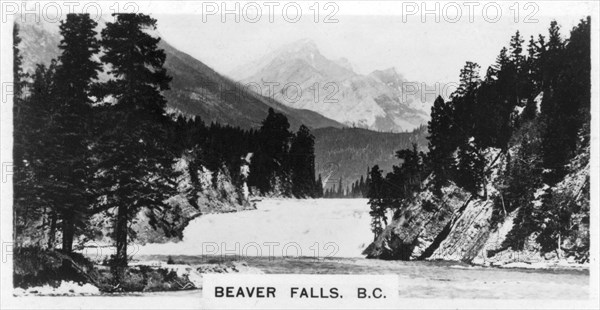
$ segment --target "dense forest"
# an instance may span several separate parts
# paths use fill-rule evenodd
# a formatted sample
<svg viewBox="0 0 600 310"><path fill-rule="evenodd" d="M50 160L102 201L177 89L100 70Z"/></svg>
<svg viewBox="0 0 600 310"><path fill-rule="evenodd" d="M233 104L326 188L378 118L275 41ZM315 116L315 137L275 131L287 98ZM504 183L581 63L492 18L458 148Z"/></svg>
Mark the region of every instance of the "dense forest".
<svg viewBox="0 0 600 310"><path fill-rule="evenodd" d="M23 71L18 25L14 26L13 39L15 95L14 102L14 226L17 253L30 253L31 248L49 250L60 249L61 253L71 255L79 237L87 233L94 215L102 214L106 220L102 222L117 246L110 263L117 284L123 279L128 260L127 245L136 237L131 228L138 214L144 213L153 228L160 229L167 235L181 233L173 230L184 220L171 199L175 196L183 197L189 205L199 209L196 196L211 186L218 190L219 176L225 175L239 193L240 203L247 203L248 195L273 195L303 198L321 196L322 186L315 178L314 138L307 126L301 126L297 132L291 132L287 117L271 109L259 128L250 130L215 124L205 124L198 118L187 118L165 113L166 100L162 93L169 89L171 78L164 67L166 54L159 46L160 38L150 35L148 30L156 30L156 20L144 14L116 14L114 22L106 24L99 35L95 30L98 24L87 14L69 14L60 26L60 56L48 65L39 64L32 74ZM212 175L212 182L202 182L200 175L207 171ZM69 274L74 267L65 262L63 273Z"/></svg>
<svg viewBox="0 0 600 310"><path fill-rule="evenodd" d="M578 223L589 223L589 177L582 187L573 189L573 197L554 190L556 186L573 168L575 162L589 161L590 125L590 17L571 30L568 38L564 37L557 22L551 22L547 35L532 36L524 47L525 40L518 31L511 37L509 46L501 50L494 65L487 68L484 76L480 76L480 65L468 61L460 72L460 85L447 101L438 96L431 111L431 120L428 125L428 152L423 152L416 147L400 150L395 156L402 161L386 174L377 165L370 170L368 195L372 219L372 230L377 239L389 221L387 210L391 210L395 217L418 197L418 193L429 190L439 197L449 194L443 190L454 185L469 193L473 199L492 200L495 209L492 221L498 221L519 208L513 227L504 242L504 246L519 250L530 236L534 236L542 251L557 250L578 228ZM493 171L488 168L501 157L507 162L500 171ZM589 241L577 245L577 251L589 253ZM426 203L420 206L425 210L432 210L437 207ZM491 188L489 183L492 177L499 181Z"/></svg>

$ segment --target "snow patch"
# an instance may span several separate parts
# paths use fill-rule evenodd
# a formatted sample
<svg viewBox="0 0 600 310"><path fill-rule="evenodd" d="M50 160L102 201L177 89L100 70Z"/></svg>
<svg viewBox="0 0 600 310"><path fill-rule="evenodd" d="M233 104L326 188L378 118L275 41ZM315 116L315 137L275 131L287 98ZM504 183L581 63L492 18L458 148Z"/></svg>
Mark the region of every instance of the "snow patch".
<svg viewBox="0 0 600 310"><path fill-rule="evenodd" d="M100 293L99 289L95 286L90 284L85 284L81 285L77 283L70 281L62 281L59 287L53 287L47 284L43 286L31 287L26 289L20 288L15 288L13 295L17 296L32 296L30 295L39 296L67 296L90 295L99 295Z"/></svg>

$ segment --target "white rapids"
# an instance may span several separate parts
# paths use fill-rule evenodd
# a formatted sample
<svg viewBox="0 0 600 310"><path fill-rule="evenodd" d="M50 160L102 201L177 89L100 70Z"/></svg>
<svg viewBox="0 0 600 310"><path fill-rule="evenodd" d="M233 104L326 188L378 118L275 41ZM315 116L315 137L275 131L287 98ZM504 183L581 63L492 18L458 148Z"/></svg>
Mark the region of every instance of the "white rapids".
<svg viewBox="0 0 600 310"><path fill-rule="evenodd" d="M145 255L219 255L294 257L304 256L315 257L362 257L361 253L374 238L370 228L369 206L366 199L265 199L257 203L257 209L232 213L208 214L191 221L185 230L183 240L177 243L155 244L148 244L137 249L136 254Z"/></svg>

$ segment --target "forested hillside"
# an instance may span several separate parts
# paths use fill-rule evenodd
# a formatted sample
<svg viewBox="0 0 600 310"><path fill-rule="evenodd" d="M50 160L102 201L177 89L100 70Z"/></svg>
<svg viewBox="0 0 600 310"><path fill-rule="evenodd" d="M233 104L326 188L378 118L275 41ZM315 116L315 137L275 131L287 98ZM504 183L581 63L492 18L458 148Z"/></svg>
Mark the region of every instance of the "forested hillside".
<svg viewBox="0 0 600 310"><path fill-rule="evenodd" d="M165 65L167 56L160 44L161 38L151 35L158 25L156 20L144 14L116 14L114 22L109 23L97 33L98 24L87 14L69 14L60 25L59 55L48 64L37 64L32 74L23 71L18 24L14 26L13 42L15 94L13 110L14 122L14 233L17 253L49 253L46 257L55 257L54 251L59 249L65 259L60 273L47 269L50 278L75 280L80 271L71 262L72 253L90 239L110 239L117 250L108 263L112 270L117 287L125 278L129 258L128 245L139 237L140 229L152 229L165 238L179 237L189 221L204 212L229 211L252 207L248 196L272 195L301 198L321 196L322 188L315 178L314 155L314 138L307 126L301 125L296 132L290 130L290 123L285 115L270 108L256 130L216 124L205 124L200 117L186 117L176 113L168 113L166 92L170 87L172 78ZM24 255L21 260L15 260L16 270L35 273L35 268L22 268L29 255ZM25 281L30 275L17 274L16 278ZM100 73L107 77L99 80Z"/></svg>
<svg viewBox="0 0 600 310"><path fill-rule="evenodd" d="M210 123L214 122L248 129L260 126L260 122L266 117L270 108L285 115L288 119L292 129L297 130L302 124L311 128L318 128L330 126L337 127L343 127L343 125L318 113L308 110L291 108L273 99L254 92L243 84L237 83L220 74L198 60L176 49L165 41L161 41L160 47L164 49L167 56L165 66L173 77L172 88L164 94L169 102L169 107L185 115L200 116L205 122Z"/></svg>
<svg viewBox="0 0 600 310"><path fill-rule="evenodd" d="M371 169L369 195L375 241L365 252L368 256L399 259L422 259L432 257L447 259L451 255L458 259L471 261L483 252L483 258L505 251L527 251L540 254L555 253L554 257L585 261L589 260L589 185L590 101L590 17L571 30L566 39L556 21L551 23L547 34L529 38L527 45L518 31L511 39L509 47L501 50L495 63L480 76L480 66L469 61L460 72L460 86L448 101L438 98L434 103L428 128L429 152L420 152L417 148L398 151L396 156L403 162L386 175L378 166ZM509 231L490 245L489 236L502 227ZM387 218L388 209L393 211L393 218Z"/></svg>
<svg viewBox="0 0 600 310"><path fill-rule="evenodd" d="M370 167L377 164L384 169L390 170L398 161L394 154L396 150L412 147L413 142L417 144L420 150L426 150L427 146L426 134L426 127L423 126L411 132L399 133L378 132L360 128L321 128L314 130L317 174L321 175L327 189L338 189L341 180L343 189L350 188L353 183L366 176Z"/></svg>

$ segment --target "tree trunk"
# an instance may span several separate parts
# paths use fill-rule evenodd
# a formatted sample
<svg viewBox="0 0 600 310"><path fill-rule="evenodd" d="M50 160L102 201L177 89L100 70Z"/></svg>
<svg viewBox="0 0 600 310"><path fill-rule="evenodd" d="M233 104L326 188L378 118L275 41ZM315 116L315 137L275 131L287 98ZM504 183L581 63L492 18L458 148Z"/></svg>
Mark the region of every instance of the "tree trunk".
<svg viewBox="0 0 600 310"><path fill-rule="evenodd" d="M115 232L116 250L116 254L114 262L115 273L117 282L120 283L123 278L124 277L127 265L127 237L128 211L126 206L118 206L118 212L116 222Z"/></svg>
<svg viewBox="0 0 600 310"><path fill-rule="evenodd" d="M72 248L74 231L73 222L73 214L70 210L66 210L68 211L62 212L62 235L62 252L68 255L72 253ZM74 268L69 259L63 259L62 261L61 272L64 274L74 274Z"/></svg>
<svg viewBox="0 0 600 310"><path fill-rule="evenodd" d="M71 211L63 212L62 229L62 248L64 253L68 254L72 252L72 248L74 236L73 215Z"/></svg>
<svg viewBox="0 0 600 310"><path fill-rule="evenodd" d="M56 241L57 216L55 212L51 212L50 217L50 229L48 239L47 248L50 250L54 249L55 239Z"/></svg>
<svg viewBox="0 0 600 310"><path fill-rule="evenodd" d="M562 258L561 241L561 236L559 232L558 236L557 245L557 253L558 259L561 259Z"/></svg>

